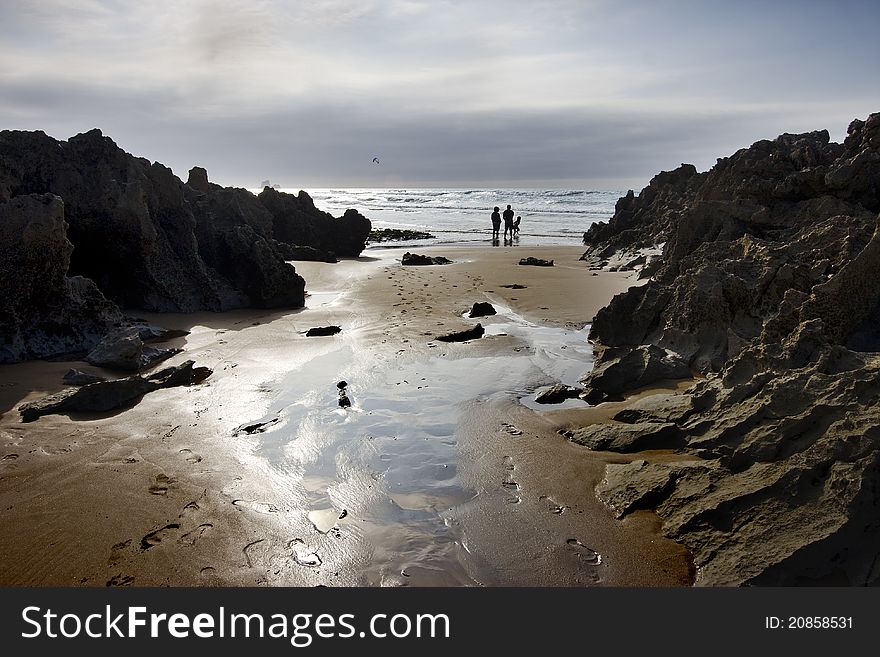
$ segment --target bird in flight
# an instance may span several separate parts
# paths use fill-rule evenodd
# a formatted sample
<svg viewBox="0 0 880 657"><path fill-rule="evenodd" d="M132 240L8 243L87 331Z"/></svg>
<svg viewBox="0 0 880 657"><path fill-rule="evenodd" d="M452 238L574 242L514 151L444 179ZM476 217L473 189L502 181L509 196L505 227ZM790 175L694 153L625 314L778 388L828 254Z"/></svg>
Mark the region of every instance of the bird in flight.
<svg viewBox="0 0 880 657"><path fill-rule="evenodd" d="M379 159L378 157L374 157L372 160L373 163L379 164Z"/></svg>

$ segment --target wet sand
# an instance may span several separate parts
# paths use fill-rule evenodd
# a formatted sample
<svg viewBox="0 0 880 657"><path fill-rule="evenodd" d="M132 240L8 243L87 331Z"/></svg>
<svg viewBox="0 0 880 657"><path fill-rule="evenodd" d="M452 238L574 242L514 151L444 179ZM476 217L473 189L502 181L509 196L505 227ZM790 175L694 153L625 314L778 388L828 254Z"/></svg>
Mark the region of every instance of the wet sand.
<svg viewBox="0 0 880 657"><path fill-rule="evenodd" d="M615 405L586 408L580 401L540 410L530 401L539 387L576 378L591 366L591 354L583 328L612 296L636 283L634 273L591 274L578 259L583 249L574 247L453 247L416 250L453 259L449 266L401 267L402 249L369 250L364 257L335 264L296 262L309 291L305 310L148 316L154 323L191 332L168 343L185 349L170 364L190 359L215 371L203 385L155 391L127 410L100 416L47 416L22 425L14 406L62 388L61 377L70 366L96 371L80 362L34 362L0 368L0 525L0 585L552 585L682 585L691 581L686 551L658 535L656 517L644 511L617 522L592 494L607 461L627 458L590 452L565 440L556 431L575 422L604 421ZM479 320L488 331L484 338L459 345L435 341L437 335L472 327ZM462 316L474 302L489 300L500 314L474 321ZM334 324L343 329L336 337L305 337L307 328ZM352 408L338 408L336 383L345 379ZM526 255L555 260L555 267L519 266Z"/></svg>

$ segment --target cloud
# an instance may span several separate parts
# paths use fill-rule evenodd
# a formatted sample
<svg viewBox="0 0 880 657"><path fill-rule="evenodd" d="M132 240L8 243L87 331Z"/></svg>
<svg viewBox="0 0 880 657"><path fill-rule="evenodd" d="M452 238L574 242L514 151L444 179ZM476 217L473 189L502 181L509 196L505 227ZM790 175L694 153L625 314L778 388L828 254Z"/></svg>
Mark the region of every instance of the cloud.
<svg viewBox="0 0 880 657"><path fill-rule="evenodd" d="M705 165L755 140L785 132L827 127L840 139L849 120L880 109L880 75L876 67L856 65L880 59L880 49L870 27L879 10L857 2L834 8L779 4L669 3L556 0L466 2L462 0L331 0L319 3L272 0L159 0L149 3L120 0L48 0L32 4L0 0L0 128L41 128L61 138L98 125L131 151L181 167L202 163L229 185L251 178L300 179L314 184L375 184L380 174L422 183L480 180L489 183L641 177L686 160ZM382 170L358 168L360 151L384 153Z"/></svg>

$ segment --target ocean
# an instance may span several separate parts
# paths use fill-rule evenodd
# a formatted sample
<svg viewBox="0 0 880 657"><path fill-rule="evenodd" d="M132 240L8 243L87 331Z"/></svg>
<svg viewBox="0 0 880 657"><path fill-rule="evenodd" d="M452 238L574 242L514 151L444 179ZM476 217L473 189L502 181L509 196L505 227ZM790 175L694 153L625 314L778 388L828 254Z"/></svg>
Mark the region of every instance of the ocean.
<svg viewBox="0 0 880 657"><path fill-rule="evenodd" d="M407 241L406 245L482 244L491 241L491 213L494 205L503 211L509 203L516 215L522 217L518 244L527 246L542 245L581 245L583 233L596 221L609 219L613 214L615 202L626 193L620 190L414 189L358 189L306 189L318 208L339 217L347 208L354 208L370 219L374 228L391 228L424 231L435 235L435 239ZM394 241L368 245L369 248L394 246ZM283 190L292 194L299 190Z"/></svg>

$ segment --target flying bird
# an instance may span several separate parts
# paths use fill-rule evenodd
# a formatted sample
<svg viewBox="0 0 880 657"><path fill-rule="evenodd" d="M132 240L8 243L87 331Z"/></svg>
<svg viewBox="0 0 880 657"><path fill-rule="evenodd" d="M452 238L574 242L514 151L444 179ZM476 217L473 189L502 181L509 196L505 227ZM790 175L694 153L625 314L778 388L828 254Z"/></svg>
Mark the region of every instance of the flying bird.
<svg viewBox="0 0 880 657"><path fill-rule="evenodd" d="M373 163L379 164L379 159L378 157L374 157L372 160Z"/></svg>

